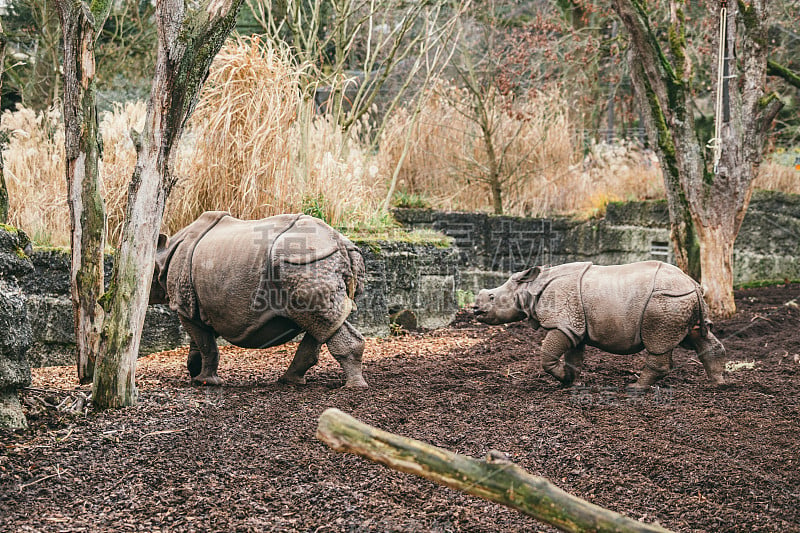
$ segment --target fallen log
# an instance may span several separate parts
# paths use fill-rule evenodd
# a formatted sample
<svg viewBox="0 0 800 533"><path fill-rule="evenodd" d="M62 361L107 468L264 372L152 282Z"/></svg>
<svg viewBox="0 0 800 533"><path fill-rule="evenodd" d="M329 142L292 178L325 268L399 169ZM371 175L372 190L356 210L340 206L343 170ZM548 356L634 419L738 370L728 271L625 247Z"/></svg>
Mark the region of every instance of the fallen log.
<svg viewBox="0 0 800 533"><path fill-rule="evenodd" d="M349 452L400 471L420 476L452 488L511 507L563 531L572 532L594 531L599 532L634 533L654 532L663 533L670 531L657 525L643 523L580 499L562 490L542 477L534 476L511 462L500 452L490 452L485 460L481 461L415 440L390 433L368 425L332 407L320 415L316 437L337 452Z"/></svg>

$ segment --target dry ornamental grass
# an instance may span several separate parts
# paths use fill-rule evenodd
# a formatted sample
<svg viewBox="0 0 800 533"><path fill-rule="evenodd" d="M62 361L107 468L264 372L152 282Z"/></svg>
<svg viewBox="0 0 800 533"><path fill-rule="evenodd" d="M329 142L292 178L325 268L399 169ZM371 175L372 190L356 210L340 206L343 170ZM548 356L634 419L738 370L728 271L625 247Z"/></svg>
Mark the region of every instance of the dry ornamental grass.
<svg viewBox="0 0 800 533"><path fill-rule="evenodd" d="M256 39L239 37L231 40L216 57L196 110L180 144L176 172L179 180L168 202L163 230L172 234L206 210L227 210L241 218L256 218L280 213L306 211L340 227L366 227L387 221L381 207L394 169L400 164L397 192L421 198L424 204L440 209L491 210L492 200L485 178L487 166L486 143L470 114L468 94L438 81L429 88L419 115L403 108L388 117L376 151L369 148L375 125L368 117L344 133L332 118L316 113L305 66L294 64L286 48ZM490 92L485 103L494 146L502 149L503 201L506 214L537 216L556 213L602 214L608 201L664 197L660 168L653 154L628 143L591 145L585 156L573 110L558 92L545 91L515 100ZM64 134L59 111L37 114L28 108L3 113L1 127L12 132L4 157L10 200L10 223L25 229L39 244L69 245L69 226L64 165ZM127 185L134 168L135 152L128 131L142 127L146 107L142 102L119 104L102 116L103 156L102 167L110 244L118 239L127 197ZM765 161L755 186L800 193L796 170Z"/></svg>

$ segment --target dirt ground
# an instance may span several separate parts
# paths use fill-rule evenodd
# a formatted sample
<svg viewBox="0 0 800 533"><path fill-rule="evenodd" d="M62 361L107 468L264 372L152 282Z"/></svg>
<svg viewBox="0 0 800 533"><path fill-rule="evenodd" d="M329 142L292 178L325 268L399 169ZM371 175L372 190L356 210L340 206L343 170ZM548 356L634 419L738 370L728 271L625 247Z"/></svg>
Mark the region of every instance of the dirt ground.
<svg viewBox="0 0 800 533"><path fill-rule="evenodd" d="M520 466L593 503L678 531L800 531L800 285L738 291L738 316L715 325L731 360L753 363L727 375L732 384L724 390L710 388L697 357L679 348L674 355L676 368L654 391L637 398L623 393L643 363L642 356L611 356L590 348L581 385L564 390L539 369L538 343L543 335L524 324L493 327L480 325L464 312L451 328L387 339L369 339L363 371L371 389L344 390L340 368L326 352L310 374L308 386L295 388L274 382L289 363L294 345L259 352L224 347L220 372L226 386L214 390L189 387L182 349L142 358L136 374L141 394L138 406L116 411L67 415L55 409L74 388L71 368L36 369L33 390L24 394L31 429L0 436L0 530L9 531L352 531L554 531L517 512L351 456L334 453L314 438L317 418L325 408L336 407L378 427L481 458L491 449L505 451Z"/></svg>

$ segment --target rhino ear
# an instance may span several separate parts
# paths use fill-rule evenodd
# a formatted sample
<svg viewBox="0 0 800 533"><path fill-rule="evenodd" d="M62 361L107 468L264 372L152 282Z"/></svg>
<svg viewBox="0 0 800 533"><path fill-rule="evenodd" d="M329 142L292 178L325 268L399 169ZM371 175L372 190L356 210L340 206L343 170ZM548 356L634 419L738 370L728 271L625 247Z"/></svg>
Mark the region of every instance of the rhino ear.
<svg viewBox="0 0 800 533"><path fill-rule="evenodd" d="M161 233L160 233L158 237L157 244L157 251L166 248L168 244L169 239L168 238L165 234Z"/></svg>
<svg viewBox="0 0 800 533"><path fill-rule="evenodd" d="M534 281L538 277L541 272L541 268L537 266L512 275L512 279L518 283L522 283Z"/></svg>

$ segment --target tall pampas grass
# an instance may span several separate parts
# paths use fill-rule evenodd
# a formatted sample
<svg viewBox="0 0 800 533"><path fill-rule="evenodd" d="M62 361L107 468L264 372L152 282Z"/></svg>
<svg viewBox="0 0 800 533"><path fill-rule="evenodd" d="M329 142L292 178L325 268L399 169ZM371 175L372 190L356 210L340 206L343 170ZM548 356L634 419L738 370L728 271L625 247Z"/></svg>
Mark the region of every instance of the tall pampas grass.
<svg viewBox="0 0 800 533"><path fill-rule="evenodd" d="M382 130L377 151L372 148L376 130L367 117L345 133L331 116L317 115L304 66L295 64L286 48L256 39L232 38L217 56L195 112L180 143L176 163L178 181L168 201L163 230L171 234L195 219L204 210L227 210L244 219L290 212L304 212L318 216L338 227L360 229L387 222L382 206L392 176L399 165L397 194L439 209L492 210L491 193L479 173L487 165L486 152L476 125L465 112L468 94L441 82L433 85L419 110L397 109ZM608 201L664 197L663 184L657 159L652 153L628 143L582 145L570 106L557 92L545 91L512 101L496 98L491 109L494 144L504 149L507 179L503 192L505 213L537 216L557 213L602 214ZM64 136L60 113L20 109L2 114L0 128L10 131L10 141L5 153L5 174L10 196L10 222L28 232L38 244L69 245L69 221L64 163ZM147 106L141 102L116 105L101 117L100 129L103 139L102 177L108 217L109 244L118 242L136 155L129 131L141 130ZM800 193L796 170L765 161L755 187Z"/></svg>
<svg viewBox="0 0 800 533"><path fill-rule="evenodd" d="M67 184L65 176L65 160L64 131L59 112L36 113L29 109L19 108L15 111L5 111L0 119L0 128L8 131L10 136L9 143L4 155L4 171L9 194L9 223L25 230L37 242L43 242L61 246L69 246L70 238L69 214L67 204Z"/></svg>
<svg viewBox="0 0 800 533"><path fill-rule="evenodd" d="M291 132L295 125L300 97L300 74L291 65L280 49L266 45L257 39L238 38L224 46L214 61L197 107L192 118L189 136L193 145L189 158L178 167L178 187L173 192L169 210L169 227L174 230L191 222L203 211L211 209L230 210L235 216L254 218L279 212L287 208L285 200L290 193L289 184L282 178L290 173L292 161Z"/></svg>
<svg viewBox="0 0 800 533"><path fill-rule="evenodd" d="M173 231L191 222L203 211L213 209L227 210L241 218L257 218L281 213L308 211L335 225L372 217L377 206L376 173L367 153L359 144L357 127L346 136L330 118L317 115L312 100L304 95L304 68L293 64L288 49L267 41L251 38L238 37L227 44L216 57L191 124L193 151L179 167L179 180L168 207L168 227Z"/></svg>
<svg viewBox="0 0 800 533"><path fill-rule="evenodd" d="M103 138L103 156L100 167L103 180L103 193L106 204L107 220L107 241L115 245L120 238L127 201L128 186L136 164L136 154L134 145L130 135L131 130L142 131L146 112L146 105L141 101L122 104L115 104L110 112L103 113L99 127Z"/></svg>
<svg viewBox="0 0 800 533"><path fill-rule="evenodd" d="M176 165L177 183L167 203L163 230L172 234L206 210L227 210L241 218L257 218L285 212L309 212L337 226L365 224L376 218L385 184L362 139L365 135L366 122L345 135L331 118L316 114L312 99L302 97L303 69L292 64L288 51L255 39L239 38L230 41L217 56L195 112L178 147ZM27 109L4 113L0 127L10 131L10 142L5 154L5 170L9 188L11 223L29 231L39 243L61 246L70 245L69 220L64 162L64 132L60 112L37 113ZM101 170L107 214L108 243L115 245L119 238L127 200L128 185L137 159L129 131L142 129L147 106L142 101L116 105L101 117L100 128L103 140Z"/></svg>
<svg viewBox="0 0 800 533"><path fill-rule="evenodd" d="M15 111L6 111L0 120L0 127L10 132L10 141L4 156L6 178L8 183L10 206L10 223L30 233L35 242L55 246L70 246L70 227L65 164L64 129L60 111L55 109L38 114L29 109L20 108ZM103 158L100 164L100 172L103 177L102 188L106 204L108 240L114 244L119 237L127 199L127 187L135 165L136 155L129 133L132 128L141 130L146 108L142 102L114 105L112 112L103 113L99 126L103 142Z"/></svg>

